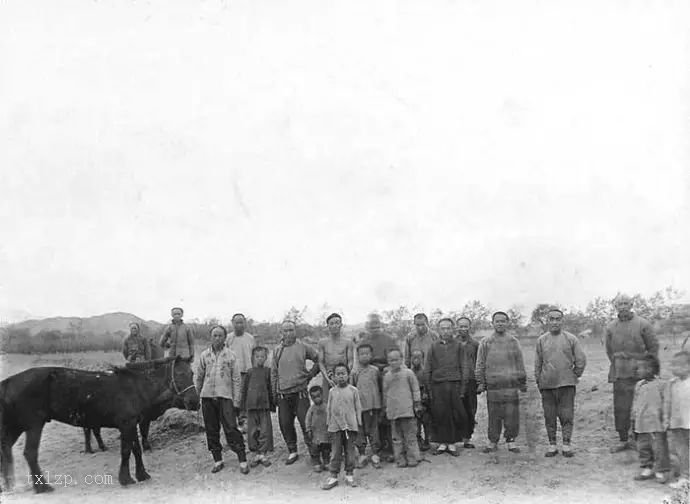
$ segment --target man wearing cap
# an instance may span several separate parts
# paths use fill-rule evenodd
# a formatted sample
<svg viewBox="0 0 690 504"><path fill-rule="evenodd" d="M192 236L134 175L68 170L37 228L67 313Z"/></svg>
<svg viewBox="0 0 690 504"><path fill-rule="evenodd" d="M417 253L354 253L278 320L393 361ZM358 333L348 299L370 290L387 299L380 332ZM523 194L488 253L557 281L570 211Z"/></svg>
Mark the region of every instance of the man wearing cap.
<svg viewBox="0 0 690 504"><path fill-rule="evenodd" d="M631 425L630 416L635 387L637 380L635 373L637 359L641 360L648 354L658 357L659 345L652 326L647 320L632 312L633 304L632 298L625 294L619 294L613 302L618 313L617 318L607 325L605 335L605 344L607 356L610 362L608 381L613 384L613 393L615 428L619 436L619 444L610 449L612 453L632 449L633 445L629 441L629 432Z"/></svg>
<svg viewBox="0 0 690 504"><path fill-rule="evenodd" d="M412 353L416 350L421 351L425 359L427 354L433 343L439 339L438 334L429 328L429 323L426 314L422 313L416 313L413 318L413 322L415 327L408 335L405 341L404 358L404 362L407 367L411 369L411 359Z"/></svg>
<svg viewBox="0 0 690 504"><path fill-rule="evenodd" d="M166 350L166 356L175 356L179 355L183 357L190 357L193 361L194 355L194 335L191 327L187 326L182 320L183 312L182 308L176 307L171 309L171 313L172 321L166 328L160 340L160 346Z"/></svg>

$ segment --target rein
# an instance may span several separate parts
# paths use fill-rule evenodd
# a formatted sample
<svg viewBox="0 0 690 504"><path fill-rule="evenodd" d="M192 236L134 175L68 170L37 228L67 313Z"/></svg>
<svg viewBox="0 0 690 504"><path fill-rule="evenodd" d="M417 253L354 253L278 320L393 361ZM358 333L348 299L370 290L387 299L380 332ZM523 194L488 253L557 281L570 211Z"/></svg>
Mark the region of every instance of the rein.
<svg viewBox="0 0 690 504"><path fill-rule="evenodd" d="M175 381L174 368L176 360L172 360L171 373L171 384L176 394L177 395L181 395L185 393L188 389L194 388L194 384L191 385L180 391Z"/></svg>

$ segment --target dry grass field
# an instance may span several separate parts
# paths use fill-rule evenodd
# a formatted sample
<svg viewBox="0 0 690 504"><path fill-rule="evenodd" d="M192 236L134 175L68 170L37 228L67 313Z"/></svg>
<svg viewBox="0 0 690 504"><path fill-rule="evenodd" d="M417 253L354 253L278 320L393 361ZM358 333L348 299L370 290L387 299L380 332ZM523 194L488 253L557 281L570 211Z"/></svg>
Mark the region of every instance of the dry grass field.
<svg viewBox="0 0 690 504"><path fill-rule="evenodd" d="M286 451L274 417L276 450L272 467L255 469L247 476L240 475L234 453L226 452L226 468L218 474L210 475L211 460L202 433L162 428L161 422L154 422L151 435L154 451L145 455L145 464L153 479L125 488L118 485L119 447L118 432L104 428L104 439L110 450L89 455L83 453L82 429L52 422L45 426L40 454L42 469L53 474L70 475L74 485L57 488L52 494L34 495L27 480L28 468L23 457L23 435L14 448L17 488L10 494L0 494L2 502L86 502L90 503L145 502L150 504L178 502L240 502L244 504L275 502L395 503L399 502L432 503L596 503L648 504L661 502L673 493L666 487L653 482L637 483L632 478L638 469L636 453L609 454L608 449L616 438L613 428L612 387L606 381L608 361L599 340L584 343L589 363L578 388L573 442L577 452L574 458L544 458L545 434L539 394L531 378L534 348L533 343L522 343L530 379L528 392L522 396L521 409L520 454L509 454L501 444L497 456L481 454L480 449L486 441L486 409L484 396L480 396L477 431L474 439L478 449L462 451L460 457L426 455L428 461L413 469L399 469L389 464L378 470L369 467L355 472L360 487L350 488L341 485L327 493L318 488L324 476L312 472L302 444L300 462L292 466L283 465ZM57 365L90 368L123 361L118 353L89 352L80 354L34 356L9 354L0 356L0 379L32 366ZM676 348L664 339L661 346L662 376L669 377L666 368ZM112 484L86 484L85 477L110 474L113 478Z"/></svg>

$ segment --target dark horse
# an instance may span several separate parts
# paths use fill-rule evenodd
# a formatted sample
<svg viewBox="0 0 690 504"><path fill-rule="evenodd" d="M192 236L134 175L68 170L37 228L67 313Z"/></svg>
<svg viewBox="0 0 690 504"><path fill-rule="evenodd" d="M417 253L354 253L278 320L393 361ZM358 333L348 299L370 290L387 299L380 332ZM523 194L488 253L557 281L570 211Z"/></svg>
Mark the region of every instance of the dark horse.
<svg viewBox="0 0 690 504"><path fill-rule="evenodd" d="M188 409L197 409L199 400L193 382L193 375L189 360L178 356L113 368L113 372L97 372L58 367L39 367L26 370L0 382L0 466L5 486L10 489L13 482L12 447L22 432L26 433L24 454L32 474L34 489L38 494L53 489L42 481L43 475L38 463L38 453L41 435L45 423L52 420L83 427L107 427L119 429L121 436L121 462L118 481L123 485L134 484L129 467L130 454L134 453L137 481L143 481L150 478L144 466L136 428L143 411L152 404L180 396Z"/></svg>
<svg viewBox="0 0 690 504"><path fill-rule="evenodd" d="M138 423L141 437L141 446L144 451L151 450L151 445L148 438L151 422L157 419L170 408L184 409L185 405L181 397L177 395L161 403L154 404L143 412L141 418ZM102 439L99 427L92 428L84 427L84 453L93 453L91 445L91 434L93 433L99 447L103 452L107 449ZM149 343L151 350L151 358L155 360L164 357L164 350L156 343L154 339L150 339Z"/></svg>
<svg viewBox="0 0 690 504"><path fill-rule="evenodd" d="M148 438L150 429L151 422L161 417L169 408L186 409L183 401L178 395L172 399L167 400L162 403L153 405L144 410L138 423L141 440L141 446L144 451L150 451L152 448ZM105 451L108 450L102 439L100 427L89 428L84 426L84 453L94 453L91 444L91 433L95 438L100 450Z"/></svg>

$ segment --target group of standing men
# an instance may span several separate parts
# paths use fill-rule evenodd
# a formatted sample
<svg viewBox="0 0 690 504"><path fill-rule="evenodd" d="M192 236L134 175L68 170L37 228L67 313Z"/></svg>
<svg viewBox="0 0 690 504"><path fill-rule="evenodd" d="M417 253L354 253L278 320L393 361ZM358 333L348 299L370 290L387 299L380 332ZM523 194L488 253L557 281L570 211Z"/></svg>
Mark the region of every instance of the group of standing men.
<svg viewBox="0 0 690 504"><path fill-rule="evenodd" d="M496 452L502 430L509 452L519 452L515 440L519 431L519 392L526 392L526 375L521 347L517 339L508 333L508 314L496 311L492 317L493 332L479 342L471 337L471 320L466 317L440 319L437 333L430 328L427 316L422 313L414 315L414 328L401 345L385 331L378 315L369 315L365 331L356 342L342 335L342 317L335 313L327 318L327 336L319 341L316 349L298 340L294 321L283 321L280 331L281 342L273 351L269 376L272 407L277 407L280 430L289 452L285 463L289 465L298 460L296 418L307 441L305 418L310 407L309 384L320 375L325 398L334 385L333 375L336 365L345 364L354 377L357 373L358 349L362 345L371 348L370 364L378 368L382 375L386 372L390 349L402 351L405 366L413 370L420 386L423 407L418 415L417 437L422 451L430 448L429 440L435 443L434 453L458 454L456 444L472 449L478 394L487 393L489 443L484 452ZM218 337L218 351L204 350L199 367L218 373L218 384L199 384L210 449L217 462L220 455L220 425L240 458L242 473L246 470L243 439L237 427L246 417L246 411L240 411L242 382L253 365L254 336L246 332L245 315L235 314L232 319L233 331L229 334L219 325L212 330ZM585 368L586 358L577 337L563 329L563 312L555 308L547 314L548 331L537 340L535 360L535 379L541 394L549 446L545 456L557 455L557 421L561 423L563 456L573 456L571 443L576 385ZM615 424L621 442L611 451L629 450L630 412L636 379L633 363L647 354L657 355L659 346L650 323L631 311L632 299L622 294L614 301L619 316L606 327L606 352L611 364L608 378L613 384ZM194 338L191 328L182 321L183 309L173 307L171 324L166 328L158 344L170 355L194 356ZM123 352L128 362L151 358L150 346L139 334L139 326L133 323L130 336L124 341ZM376 417L380 451L384 458L393 461L393 446L397 443L385 414ZM220 386L221 378L230 370L239 377L231 388ZM318 459L318 450L308 444L313 459ZM265 448L274 449L272 438Z"/></svg>

